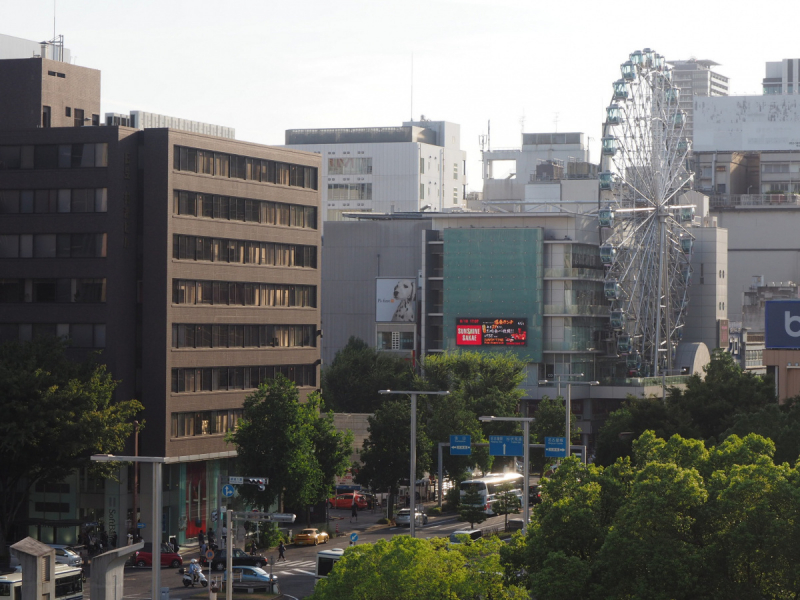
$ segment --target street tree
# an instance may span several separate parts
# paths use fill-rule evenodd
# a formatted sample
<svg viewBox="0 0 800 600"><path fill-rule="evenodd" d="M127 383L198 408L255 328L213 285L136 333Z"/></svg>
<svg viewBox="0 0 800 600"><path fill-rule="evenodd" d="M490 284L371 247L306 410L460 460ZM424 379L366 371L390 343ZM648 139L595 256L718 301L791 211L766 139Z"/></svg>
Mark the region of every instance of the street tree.
<svg viewBox="0 0 800 600"><path fill-rule="evenodd" d="M380 540L373 544L362 544L348 548L327 578L319 581L311 598L315 600L340 600L344 598L357 598L361 600L424 600L439 598L454 600L481 598L497 600L521 600L529 596L521 586L507 584L504 580L499 555L502 544L499 540L479 541L474 544L448 545L441 539L427 540L396 535L392 540Z"/></svg>
<svg viewBox="0 0 800 600"><path fill-rule="evenodd" d="M479 524L483 522L487 519L487 515L484 509L485 503L482 497L475 486L470 486L464 495L461 499L461 503L458 510L460 519L470 523L470 527L474 528L475 524Z"/></svg>
<svg viewBox="0 0 800 600"><path fill-rule="evenodd" d="M321 386L327 405L336 412L363 413L372 413L385 402L385 398L377 393L382 389L408 389L413 379L413 372L410 362L389 353L379 351L371 347L359 338L351 337L345 347L338 351L330 365L324 368L321 375Z"/></svg>
<svg viewBox="0 0 800 600"><path fill-rule="evenodd" d="M403 398L389 399L368 418L368 436L365 440L360 454L362 465L356 476L356 482L376 490L389 491L389 506L393 507L401 480L407 480L410 474L410 400ZM417 479L430 468L430 453L431 445L425 432L422 411L417 411ZM409 482L412 490L414 482Z"/></svg>
<svg viewBox="0 0 800 600"><path fill-rule="evenodd" d="M335 431L332 415L319 414L326 408L319 393L311 393L305 403L300 403L297 387L292 381L280 375L263 384L252 394L245 398L242 418L236 430L229 433L226 439L236 446L239 467L246 475L268 477L268 482L262 492L254 486L240 486L239 493L245 500L266 510L283 498L285 504L293 506L310 506L329 497L335 488L335 477L343 475L348 467L352 446L352 433Z"/></svg>
<svg viewBox="0 0 800 600"><path fill-rule="evenodd" d="M27 343L11 342L0 345L0 431L0 562L7 561L7 538L30 491L34 485L60 482L69 472L92 465L89 457L93 454L120 453L133 432L133 418L144 408L138 400L115 401L113 397L117 383L104 365L98 364L93 355L80 364L66 359L64 341L53 338L41 338Z"/></svg>
<svg viewBox="0 0 800 600"><path fill-rule="evenodd" d="M509 482L499 486L492 502L492 509L495 514L505 516L505 528L508 529L508 514L520 514L521 504L520 499L513 491L514 485Z"/></svg>

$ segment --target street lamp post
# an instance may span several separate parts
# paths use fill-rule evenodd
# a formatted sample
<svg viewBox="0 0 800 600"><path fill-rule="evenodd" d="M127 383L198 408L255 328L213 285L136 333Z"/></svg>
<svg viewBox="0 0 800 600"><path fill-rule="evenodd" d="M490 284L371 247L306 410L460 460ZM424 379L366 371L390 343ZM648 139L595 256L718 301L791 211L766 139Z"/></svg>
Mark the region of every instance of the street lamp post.
<svg viewBox="0 0 800 600"><path fill-rule="evenodd" d="M163 457L133 456L99 455L92 455L91 460L97 462L122 462L149 463L153 464L152 475L152 556L152 576L151 580L152 594L152 600L160 599L161 577L161 548L160 531L162 519L162 466L167 460Z"/></svg>
<svg viewBox="0 0 800 600"><path fill-rule="evenodd" d="M416 500L415 495L416 485L416 425L417 397L419 394L426 395L449 395L450 391L410 391L380 390L379 394L390 394L409 395L411 398L411 432L410 439L411 443L410 450L410 475L409 486L411 491L409 504L410 510L410 537L415 537L416 523Z"/></svg>
<svg viewBox="0 0 800 600"><path fill-rule="evenodd" d="M599 385L599 381L581 382L567 381L566 415L565 422L566 446L566 455L568 458L571 454L571 385L583 385L594 386ZM555 375L558 379L557 384L560 390L561 377L576 377L583 376L583 372L578 374L571 374ZM539 385L553 385L552 380L539 380ZM584 457L584 462L586 461L586 457Z"/></svg>
<svg viewBox="0 0 800 600"><path fill-rule="evenodd" d="M500 421L523 422L523 436L524 440L523 451L523 477L524 481L523 500L523 526L522 531L523 535L527 535L527 530L529 518L529 476L530 428L530 424L536 418L524 417L506 417L482 416L478 419L483 422Z"/></svg>

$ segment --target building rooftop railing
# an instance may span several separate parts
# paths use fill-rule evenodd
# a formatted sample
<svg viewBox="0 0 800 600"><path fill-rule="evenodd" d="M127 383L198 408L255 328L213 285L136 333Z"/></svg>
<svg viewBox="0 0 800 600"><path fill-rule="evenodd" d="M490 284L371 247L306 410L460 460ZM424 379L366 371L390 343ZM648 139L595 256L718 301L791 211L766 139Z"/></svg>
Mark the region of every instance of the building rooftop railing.
<svg viewBox="0 0 800 600"><path fill-rule="evenodd" d="M709 197L710 207L719 209L734 208L767 207L794 206L800 206L800 194L790 193L784 194L729 194L713 195Z"/></svg>
<svg viewBox="0 0 800 600"><path fill-rule="evenodd" d="M686 385L690 376L686 375L673 375L664 377L642 377L620 378L609 378L601 379L600 384L606 386L638 387L657 386L667 385L665 386Z"/></svg>

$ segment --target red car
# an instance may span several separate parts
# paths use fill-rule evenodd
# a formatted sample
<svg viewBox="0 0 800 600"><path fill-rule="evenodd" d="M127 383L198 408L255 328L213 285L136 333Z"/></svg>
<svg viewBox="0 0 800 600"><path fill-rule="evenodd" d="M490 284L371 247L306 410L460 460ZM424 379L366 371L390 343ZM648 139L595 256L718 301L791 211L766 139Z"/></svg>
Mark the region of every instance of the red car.
<svg viewBox="0 0 800 600"><path fill-rule="evenodd" d="M161 549L161 554L160 561L162 567L171 567L176 568L182 566L183 562L181 555L174 552L174 549L168 544L162 542ZM145 543L143 550L135 553L133 563L138 567L152 567L152 543Z"/></svg>
<svg viewBox="0 0 800 600"><path fill-rule="evenodd" d="M330 508L349 509L353 506L353 493L344 493L329 499L328 502ZM360 510L367 508L368 504L366 499L362 495L355 494L355 500L357 508Z"/></svg>

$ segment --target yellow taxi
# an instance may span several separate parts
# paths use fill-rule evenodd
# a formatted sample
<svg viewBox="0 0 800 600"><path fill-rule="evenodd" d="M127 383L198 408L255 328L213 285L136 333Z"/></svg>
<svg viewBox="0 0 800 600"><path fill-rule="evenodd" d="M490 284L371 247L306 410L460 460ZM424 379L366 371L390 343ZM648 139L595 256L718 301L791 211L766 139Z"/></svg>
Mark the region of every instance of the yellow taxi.
<svg viewBox="0 0 800 600"><path fill-rule="evenodd" d="M326 532L313 528L308 528L300 531L295 537L295 545L317 545L321 543L327 543L329 536Z"/></svg>

